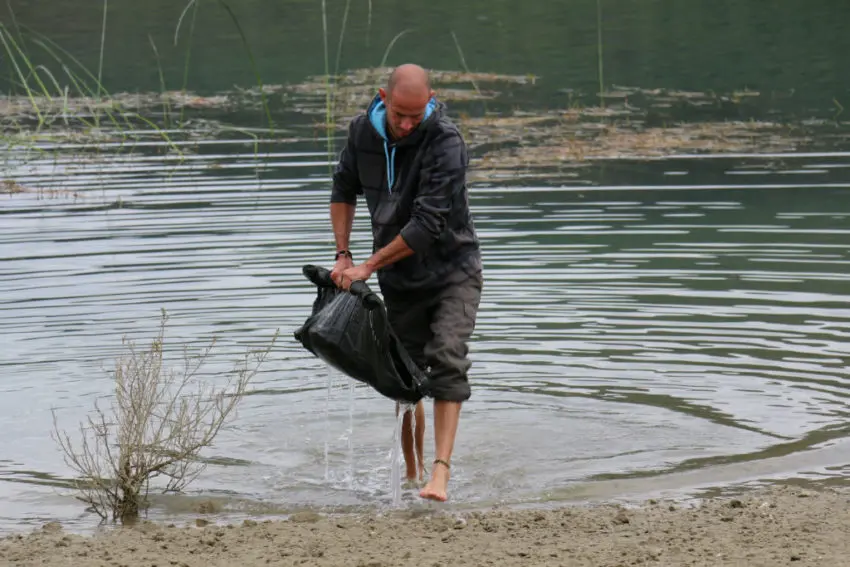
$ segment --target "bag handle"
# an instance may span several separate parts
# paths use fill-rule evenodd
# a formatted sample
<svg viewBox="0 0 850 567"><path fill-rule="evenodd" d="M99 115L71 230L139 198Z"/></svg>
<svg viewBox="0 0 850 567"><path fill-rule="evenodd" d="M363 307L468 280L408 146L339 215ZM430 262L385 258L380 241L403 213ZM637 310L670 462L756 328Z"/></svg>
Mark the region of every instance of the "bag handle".
<svg viewBox="0 0 850 567"><path fill-rule="evenodd" d="M307 279L320 288L338 288L331 277L331 271L325 268L313 265L306 265L301 269ZM350 287L349 292L358 297L363 301L368 310L372 310L381 307L383 303L376 293L372 291L365 281L354 281Z"/></svg>
<svg viewBox="0 0 850 567"><path fill-rule="evenodd" d="M381 307L382 303L379 297L368 286L365 281L353 281L349 289L349 292L362 299L367 309L372 310Z"/></svg>

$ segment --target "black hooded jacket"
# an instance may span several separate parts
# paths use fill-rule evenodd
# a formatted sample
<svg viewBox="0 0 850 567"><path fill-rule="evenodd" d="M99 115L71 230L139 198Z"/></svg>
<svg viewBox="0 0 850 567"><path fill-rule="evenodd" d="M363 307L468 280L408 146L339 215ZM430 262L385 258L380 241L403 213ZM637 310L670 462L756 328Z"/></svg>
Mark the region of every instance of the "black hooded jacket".
<svg viewBox="0 0 850 567"><path fill-rule="evenodd" d="M424 119L413 133L395 142L386 135L386 108L377 95L365 113L353 119L349 127L347 140L334 171L330 202L356 203L357 195L364 195L371 218L374 251L385 246L400 234L415 254L377 271L379 284L385 293L436 289L448 284L459 283L482 270L479 244L469 207L466 174L469 160L465 144L457 128L445 115L445 106L433 99L429 102Z"/></svg>

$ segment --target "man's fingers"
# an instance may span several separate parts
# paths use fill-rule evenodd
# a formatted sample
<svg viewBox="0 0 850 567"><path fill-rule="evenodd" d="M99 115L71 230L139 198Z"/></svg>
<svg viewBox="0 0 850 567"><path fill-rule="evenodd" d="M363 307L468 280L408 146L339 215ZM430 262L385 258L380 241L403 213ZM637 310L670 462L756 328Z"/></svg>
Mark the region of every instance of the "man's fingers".
<svg viewBox="0 0 850 567"><path fill-rule="evenodd" d="M350 284L350 280L344 276L341 272L332 272L331 277L332 281L336 284L337 287L347 290ZM346 281L349 281L348 285L346 285Z"/></svg>

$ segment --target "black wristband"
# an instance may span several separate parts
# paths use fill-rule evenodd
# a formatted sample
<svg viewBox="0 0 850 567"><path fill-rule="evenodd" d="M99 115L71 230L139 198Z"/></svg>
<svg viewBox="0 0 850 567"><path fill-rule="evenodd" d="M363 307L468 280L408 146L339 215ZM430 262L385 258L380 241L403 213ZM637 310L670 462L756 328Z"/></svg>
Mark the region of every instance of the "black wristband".
<svg viewBox="0 0 850 567"><path fill-rule="evenodd" d="M335 260L337 260L342 256L346 256L351 259L353 259L353 257L349 250L338 250L335 256Z"/></svg>

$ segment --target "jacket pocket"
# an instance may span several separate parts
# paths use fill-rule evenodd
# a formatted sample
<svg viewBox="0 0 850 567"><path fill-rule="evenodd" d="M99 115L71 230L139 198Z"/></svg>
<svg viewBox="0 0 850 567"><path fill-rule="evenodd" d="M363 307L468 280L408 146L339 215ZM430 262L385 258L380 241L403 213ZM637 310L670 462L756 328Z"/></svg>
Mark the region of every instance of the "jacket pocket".
<svg viewBox="0 0 850 567"><path fill-rule="evenodd" d="M389 195L381 195L377 203L373 217L374 223L383 226L390 227L399 225L398 210L398 203L396 199L391 199Z"/></svg>
<svg viewBox="0 0 850 567"><path fill-rule="evenodd" d="M386 177L386 164L382 154L365 153L361 155L358 165L359 180L364 189L382 190L386 191L385 183Z"/></svg>

